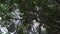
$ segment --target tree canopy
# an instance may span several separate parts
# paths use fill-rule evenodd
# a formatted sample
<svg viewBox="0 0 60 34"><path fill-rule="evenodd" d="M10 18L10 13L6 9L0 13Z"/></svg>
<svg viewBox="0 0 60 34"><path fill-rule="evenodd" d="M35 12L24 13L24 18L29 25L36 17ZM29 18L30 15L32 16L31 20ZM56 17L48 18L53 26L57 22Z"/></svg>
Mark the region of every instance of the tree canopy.
<svg viewBox="0 0 60 34"><path fill-rule="evenodd" d="M60 34L60 0L0 0L0 31L1 29L0 33L2 34L5 34L3 33L1 32L3 32L2 29L7 28L5 29L7 33L5 33L6 34L12 34L10 33L17 34ZM44 29L42 32L42 27Z"/></svg>

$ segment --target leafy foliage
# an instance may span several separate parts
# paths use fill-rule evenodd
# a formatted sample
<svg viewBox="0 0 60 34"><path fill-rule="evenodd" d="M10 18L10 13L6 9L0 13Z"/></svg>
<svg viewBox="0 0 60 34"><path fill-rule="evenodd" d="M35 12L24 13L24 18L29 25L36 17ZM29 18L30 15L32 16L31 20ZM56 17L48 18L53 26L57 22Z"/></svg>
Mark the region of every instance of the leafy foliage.
<svg viewBox="0 0 60 34"><path fill-rule="evenodd" d="M9 32L12 32L16 30L15 34L24 34L28 34L28 31L27 33L25 31L24 33L24 28L28 29L26 30L29 31L31 28L31 24L33 24L33 22L31 21L35 20L40 23L39 26L38 31L39 29L39 34L41 33L41 27L44 23L44 27L45 27L47 31L46 30L46 34L58 34L60 30L60 7L59 3L60 5L59 0L0 0L0 17L2 17L1 24L0 25L4 25L6 26L3 26L7 28ZM15 25L16 21L20 21L19 22L16 26L16 23ZM8 26L9 24L9 28ZM19 10L18 11L18 9L19 9ZM17 17L17 15L18 15L18 16ZM22 17L22 18L21 19L21 17ZM13 21L14 21L14 22L13 23ZM26 28L26 27L27 27L28 28ZM35 33L35 32L34 31L34 33Z"/></svg>

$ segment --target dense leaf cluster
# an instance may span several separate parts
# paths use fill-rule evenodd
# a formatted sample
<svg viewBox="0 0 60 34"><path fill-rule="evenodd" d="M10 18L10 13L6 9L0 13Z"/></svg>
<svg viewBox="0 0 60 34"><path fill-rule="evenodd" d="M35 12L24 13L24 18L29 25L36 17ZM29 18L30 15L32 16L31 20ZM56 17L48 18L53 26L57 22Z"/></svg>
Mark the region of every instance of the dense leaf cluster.
<svg viewBox="0 0 60 34"><path fill-rule="evenodd" d="M31 24L33 24L32 21L35 20L40 23L39 26L38 30L39 28L39 34L41 33L41 27L43 23L44 25L44 26L46 29L46 34L60 34L59 31L60 33L60 7L59 3L60 5L60 0L0 0L0 17L2 17L1 24L0 25L2 25L2 27L7 27L7 28L9 32L13 32L15 30L17 31L14 33L19 34L26 34L24 33L28 34L29 33L24 32L24 28L26 28L27 26L27 31L30 30L31 29ZM19 20L20 20L19 24L17 25L15 25L13 21L10 20L16 20L14 21ZM15 15L18 15L14 13L16 12L14 11L18 11L20 17L23 17L21 19ZM18 8L19 10L20 11L17 10ZM7 26L8 24L9 26L10 27ZM4 23L3 24L3 22L4 22ZM20 26L20 24L21 24L21 25ZM29 25L30 26L28 26L28 25ZM16 26L16 27L15 28L15 26ZM29 28L30 28L30 29L29 29Z"/></svg>

